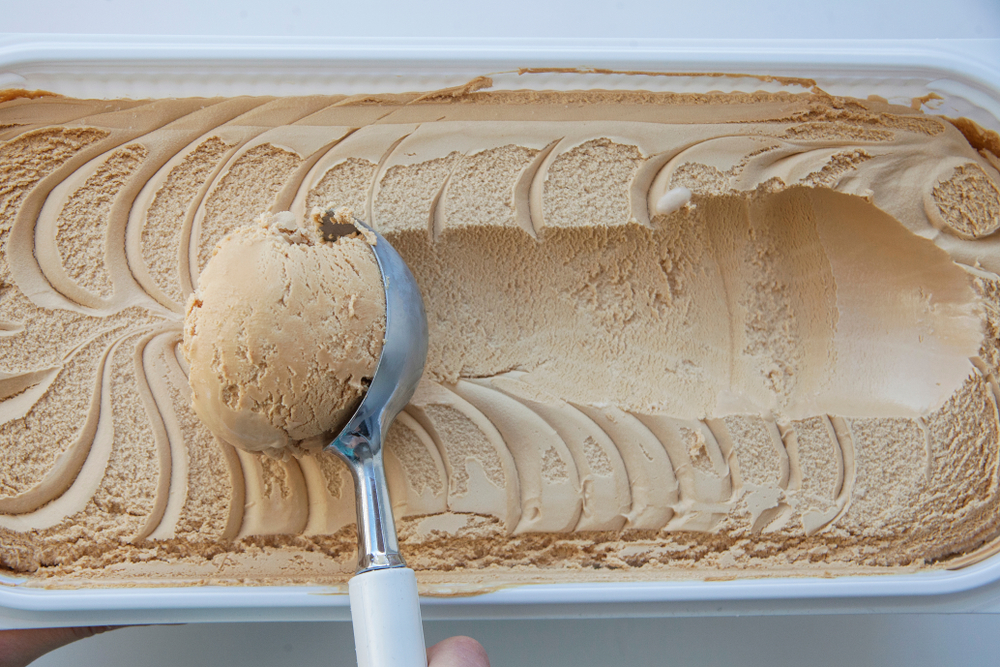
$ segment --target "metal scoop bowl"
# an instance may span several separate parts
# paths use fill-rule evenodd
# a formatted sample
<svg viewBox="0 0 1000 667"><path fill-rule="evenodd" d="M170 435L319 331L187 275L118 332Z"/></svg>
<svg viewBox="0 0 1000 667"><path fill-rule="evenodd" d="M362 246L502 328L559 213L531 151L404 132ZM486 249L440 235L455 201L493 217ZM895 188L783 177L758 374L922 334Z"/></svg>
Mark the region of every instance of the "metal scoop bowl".
<svg viewBox="0 0 1000 667"><path fill-rule="evenodd" d="M413 395L423 370L427 355L428 329L422 298L412 274L396 250L379 234L355 217L354 225L337 224L331 209L322 216L323 232L335 237L360 231L369 239L381 273L386 303L385 341L370 387L354 414L339 434L325 449L335 453L350 466L356 493L358 543L358 570L348 584L358 663L362 667L426 667L426 655L415 576L401 557L385 477L382 446L391 423Z"/></svg>

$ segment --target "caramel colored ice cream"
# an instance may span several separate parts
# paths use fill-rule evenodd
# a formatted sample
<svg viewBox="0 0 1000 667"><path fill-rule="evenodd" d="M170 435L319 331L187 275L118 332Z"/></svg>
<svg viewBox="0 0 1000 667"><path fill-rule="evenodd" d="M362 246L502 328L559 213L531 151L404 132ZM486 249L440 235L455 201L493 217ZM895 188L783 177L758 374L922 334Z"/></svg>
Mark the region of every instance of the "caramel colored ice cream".
<svg viewBox="0 0 1000 667"><path fill-rule="evenodd" d="M234 583L343 583L355 560L353 488L347 469L331 454L277 460L218 439L194 412L182 342L186 302L211 286L206 267L221 238L255 239L250 211L289 212L298 219L331 201L350 206L400 251L421 287L429 320L429 356L422 385L389 431L385 461L403 552L426 590L477 591L506 582L627 581L892 572L963 565L992 554L1000 532L998 373L1000 366L1000 168L995 142L970 142L954 123L882 101L831 97L822 93L468 92L441 95L93 101L54 97L11 99L0 106L0 564L36 585ZM319 411L297 400L267 422L278 440L308 438L293 410ZM223 315L209 329L246 352L268 340ZM302 281L321 281L322 269L301 264ZM295 325L315 332L311 314ZM308 297L303 313L324 309ZM259 282L262 299L276 282Z"/></svg>
<svg viewBox="0 0 1000 667"><path fill-rule="evenodd" d="M321 449L344 426L358 406L376 369L385 335L385 298L380 271L370 247L359 235L343 237L327 243L314 223L286 212L262 217L261 224L236 229L222 240L199 276L197 288L187 302L182 350L187 364L194 411L218 439L248 452L263 452L277 458Z"/></svg>

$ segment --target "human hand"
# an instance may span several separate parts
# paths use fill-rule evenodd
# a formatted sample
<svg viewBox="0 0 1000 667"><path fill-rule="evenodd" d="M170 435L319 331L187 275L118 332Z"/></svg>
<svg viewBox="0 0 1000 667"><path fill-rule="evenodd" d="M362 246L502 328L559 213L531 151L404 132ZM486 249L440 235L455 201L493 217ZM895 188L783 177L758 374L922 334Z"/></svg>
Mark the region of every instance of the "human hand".
<svg viewBox="0 0 1000 667"><path fill-rule="evenodd" d="M489 659L483 646L476 640L466 636L456 636L443 640L427 649L428 667L490 667Z"/></svg>
<svg viewBox="0 0 1000 667"><path fill-rule="evenodd" d="M23 629L0 631L0 667L24 667L43 655L77 640L93 636L122 626L93 626L85 627Z"/></svg>
<svg viewBox="0 0 1000 667"><path fill-rule="evenodd" d="M77 640L93 636L122 626L96 626L90 627L30 629L0 631L0 667L24 667L43 655ZM489 667L490 663L484 648L474 639L462 636L455 636L442 641L427 649L429 667Z"/></svg>

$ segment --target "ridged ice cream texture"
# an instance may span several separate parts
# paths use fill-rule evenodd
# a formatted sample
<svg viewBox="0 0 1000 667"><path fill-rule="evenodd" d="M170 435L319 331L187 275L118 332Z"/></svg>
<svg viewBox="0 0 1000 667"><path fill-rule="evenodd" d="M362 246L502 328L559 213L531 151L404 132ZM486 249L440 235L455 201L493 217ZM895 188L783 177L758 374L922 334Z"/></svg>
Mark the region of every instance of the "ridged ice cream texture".
<svg viewBox="0 0 1000 667"><path fill-rule="evenodd" d="M279 458L314 453L324 447L340 432L359 405L376 370L385 336L385 295L380 270L368 243L358 233L328 242L311 218L296 219L291 213L263 214L256 225L235 229L220 242L198 278L198 287L187 301L182 349L187 363L193 410L215 436L234 447Z"/></svg>
<svg viewBox="0 0 1000 667"><path fill-rule="evenodd" d="M500 581L576 581L871 571L972 562L989 553L998 532L997 333L1000 329L1000 193L995 146L973 145L948 121L884 103L807 94L483 93L448 96L251 98L132 101L16 99L0 104L0 239L0 366L0 563L45 583L109 581L334 582L346 580L354 559L352 482L332 454L282 461L239 450L214 437L192 410L182 341L184 308L219 240L255 223L245 212L289 212L298 218L331 202L351 207L398 248L421 286L430 324L429 362L417 393L389 431L385 460L404 553L425 583L481 589Z"/></svg>

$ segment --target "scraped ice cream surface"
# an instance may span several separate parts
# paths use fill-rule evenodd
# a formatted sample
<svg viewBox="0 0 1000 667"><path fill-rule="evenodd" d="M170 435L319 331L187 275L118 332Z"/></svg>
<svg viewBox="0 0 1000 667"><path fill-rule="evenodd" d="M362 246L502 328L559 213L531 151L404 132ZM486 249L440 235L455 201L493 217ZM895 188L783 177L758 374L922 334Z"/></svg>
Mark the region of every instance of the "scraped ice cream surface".
<svg viewBox="0 0 1000 667"><path fill-rule="evenodd" d="M210 301L212 255L220 241L307 251L245 213L270 211L296 221L331 201L350 207L398 249L420 284L429 320L429 357L418 391L389 431L385 462L404 555L426 591L477 592L505 583L663 580L888 572L960 566L992 554L1000 529L998 381L1000 316L1000 141L968 140L957 125L903 106L810 93L452 92L446 95L88 101L57 97L15 98L0 104L0 423L0 564L36 585L343 583L355 563L353 486L346 468L331 454L276 458L238 448L194 411L188 376L198 390L191 340L214 336L251 363L219 376L233 379L232 424L261 423L267 445L315 436L299 428L325 409L305 398L268 403L267 372L269 338L222 312L204 318L185 342L185 304ZM296 319L274 310L291 346L310 347L326 300L338 300L319 262L278 259L267 271L295 270L311 288ZM279 296L278 277L242 284L241 303ZM344 384L354 388L370 371L359 369ZM243 276L242 250L227 270Z"/></svg>
<svg viewBox="0 0 1000 667"><path fill-rule="evenodd" d="M385 334L385 296L380 272L372 250L359 234L326 241L314 221L285 213L262 216L257 225L237 228L221 241L198 278L198 286L187 302L182 350L186 361L194 411L214 435L229 445L251 452L263 452L277 459L321 450L343 428L360 403L377 366Z"/></svg>

